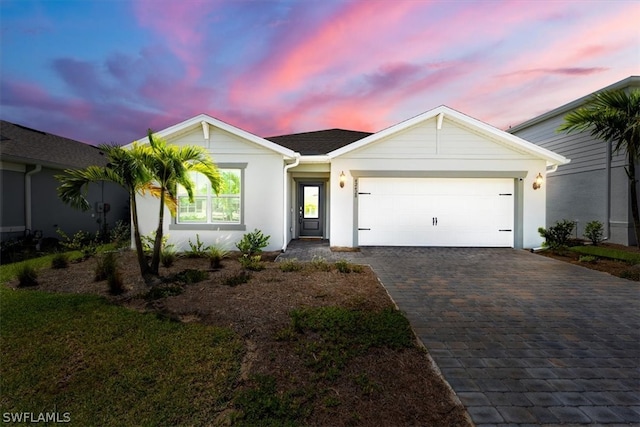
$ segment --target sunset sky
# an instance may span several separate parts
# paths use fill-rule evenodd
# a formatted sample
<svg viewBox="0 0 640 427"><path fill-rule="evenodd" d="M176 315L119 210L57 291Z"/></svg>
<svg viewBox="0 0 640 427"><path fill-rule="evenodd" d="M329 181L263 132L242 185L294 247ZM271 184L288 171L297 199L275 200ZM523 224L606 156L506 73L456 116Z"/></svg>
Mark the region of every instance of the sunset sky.
<svg viewBox="0 0 640 427"><path fill-rule="evenodd" d="M0 0L0 115L2 119L93 144L112 143L124 144L145 136L147 127L157 131L203 112L262 137L338 127L374 132L444 104L499 128L504 129L632 75L640 74L640 1L522 1L330 0L264 1L155 0Z"/></svg>

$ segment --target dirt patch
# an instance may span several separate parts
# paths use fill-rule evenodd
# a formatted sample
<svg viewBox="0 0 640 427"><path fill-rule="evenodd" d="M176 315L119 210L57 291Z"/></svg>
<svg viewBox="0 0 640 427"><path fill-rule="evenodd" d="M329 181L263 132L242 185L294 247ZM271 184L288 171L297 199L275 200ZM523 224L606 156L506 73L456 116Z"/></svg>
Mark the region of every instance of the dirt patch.
<svg viewBox="0 0 640 427"><path fill-rule="evenodd" d="M168 277L188 269L207 270L208 278L201 282L184 285L184 292L179 295L150 300L143 298L149 289L140 276L133 251L119 253L118 260L127 292L118 296L109 295L106 281L94 282L96 259L90 259L59 270L47 269L39 272L37 289L54 292L95 294L104 296L114 302L142 312L157 312L183 322L197 322L231 328L244 338L246 347L238 389L246 387L252 374L265 374L276 378L279 393L295 390L318 390L321 397L312 401L312 413L304 423L308 425L353 425L368 426L391 425L469 426L466 413L432 365L426 352L418 346L398 351L382 348L375 349L352 360L338 379L329 383L317 383L296 352L292 343L275 339L275 334L290 325L289 313L295 309L305 307L337 306L378 310L394 305L374 273L366 266L361 273L340 273L335 268L330 271L307 268L300 271L282 272L277 263L272 262L276 253L266 254L265 270L253 272L246 283L229 286L224 284L243 270L236 259L225 259L221 269L211 270L207 259L179 258L171 268L161 268L161 276ZM232 412L234 407L228 407L214 421L223 422ZM17 286L15 281L8 286Z"/></svg>

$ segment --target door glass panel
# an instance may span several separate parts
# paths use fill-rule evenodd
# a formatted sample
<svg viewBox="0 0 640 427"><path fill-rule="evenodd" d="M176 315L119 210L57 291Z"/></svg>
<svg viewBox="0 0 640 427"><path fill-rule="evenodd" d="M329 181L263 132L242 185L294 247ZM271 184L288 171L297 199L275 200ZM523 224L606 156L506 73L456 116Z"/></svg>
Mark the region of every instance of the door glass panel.
<svg viewBox="0 0 640 427"><path fill-rule="evenodd" d="M319 186L304 186L304 218L319 218Z"/></svg>

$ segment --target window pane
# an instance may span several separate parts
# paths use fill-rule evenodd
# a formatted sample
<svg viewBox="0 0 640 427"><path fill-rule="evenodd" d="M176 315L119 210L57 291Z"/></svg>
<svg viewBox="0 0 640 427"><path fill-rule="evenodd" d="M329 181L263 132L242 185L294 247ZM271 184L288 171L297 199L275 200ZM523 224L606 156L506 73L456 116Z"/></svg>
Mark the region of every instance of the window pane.
<svg viewBox="0 0 640 427"><path fill-rule="evenodd" d="M240 197L219 197L217 198L212 198L212 213L211 222L218 223L240 223Z"/></svg>
<svg viewBox="0 0 640 427"><path fill-rule="evenodd" d="M222 186L221 184L220 193L222 195L239 195L241 190L241 175L240 170L234 169L228 169L226 170L221 170Z"/></svg>
<svg viewBox="0 0 640 427"><path fill-rule="evenodd" d="M315 186L305 186L304 189L304 218L318 218L319 216L318 208L319 200L319 187Z"/></svg>
<svg viewBox="0 0 640 427"><path fill-rule="evenodd" d="M194 203L189 203L189 200L187 196L180 196L178 199L179 208L178 209L178 222L198 222L196 223L206 222L207 218L207 197L194 197Z"/></svg>

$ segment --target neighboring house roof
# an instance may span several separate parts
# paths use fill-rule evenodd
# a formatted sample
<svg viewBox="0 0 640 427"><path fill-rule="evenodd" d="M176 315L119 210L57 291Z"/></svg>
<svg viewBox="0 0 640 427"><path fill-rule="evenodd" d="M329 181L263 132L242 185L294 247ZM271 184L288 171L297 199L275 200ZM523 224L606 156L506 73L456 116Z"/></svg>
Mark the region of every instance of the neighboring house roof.
<svg viewBox="0 0 640 427"><path fill-rule="evenodd" d="M311 155L324 155L371 135L369 132L365 132L341 129L330 129L324 130L284 135L264 138L268 140L297 152L304 156Z"/></svg>
<svg viewBox="0 0 640 427"><path fill-rule="evenodd" d="M561 114L563 115L571 111L581 107L589 101L595 93L613 90L622 90L628 88L640 88L640 76L631 76L590 94L582 97L571 102L549 111L508 129L508 133L514 133L538 123Z"/></svg>
<svg viewBox="0 0 640 427"><path fill-rule="evenodd" d="M220 129L263 147L276 152L286 157L295 158L297 153L285 147L275 143L229 124L205 114L200 114L168 128L154 133L163 138L174 138L186 133L191 132L196 128L201 127L205 139L208 139L209 130L209 126L213 126ZM137 142L144 144L148 143L148 137L144 137Z"/></svg>
<svg viewBox="0 0 640 427"><path fill-rule="evenodd" d="M84 168L91 165L105 166L108 161L99 148L82 142L37 130L28 127L2 120L0 124L0 154L1 160L27 164L40 164L44 166L60 169L71 168Z"/></svg>
<svg viewBox="0 0 640 427"><path fill-rule="evenodd" d="M519 151L528 153L535 156L546 160L548 166L564 164L569 163L570 160L560 155L517 137L478 120L445 106L440 106L412 118L404 121L343 147L328 153L327 156L331 159L340 156L381 140L391 135L405 130L422 122L436 118L440 127L444 118L471 129L477 133L484 135L506 146Z"/></svg>

